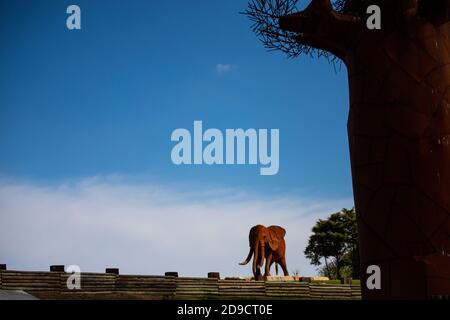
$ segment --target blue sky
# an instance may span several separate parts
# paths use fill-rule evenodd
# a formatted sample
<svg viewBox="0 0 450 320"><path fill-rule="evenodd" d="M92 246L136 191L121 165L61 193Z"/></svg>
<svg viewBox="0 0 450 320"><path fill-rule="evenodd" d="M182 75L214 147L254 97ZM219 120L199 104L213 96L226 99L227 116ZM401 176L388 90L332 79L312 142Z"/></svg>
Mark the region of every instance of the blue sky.
<svg viewBox="0 0 450 320"><path fill-rule="evenodd" d="M348 92L345 66L338 72L325 60L306 57L290 60L280 53L266 51L252 32L247 18L238 13L246 8L246 1L139 1L82 1L17 0L0 2L0 142L0 175L4 188L0 200L10 196L10 185L40 188L59 188L71 181L74 194L87 178L96 177L113 184L166 186L197 190L234 190L238 188L263 200L280 199L287 196L298 199L308 199L317 203L352 206L352 191L346 127L348 108ZM193 120L202 120L204 128L280 128L280 170L276 176L259 176L259 166L174 166L169 155L174 143L170 141L171 132L177 128L193 129ZM71 4L80 5L82 14L82 31L69 31L66 27L66 7ZM6 226L10 222L14 204L10 201L3 207L0 218ZM3 256L17 262L18 268L26 268L33 260L22 260L12 253L8 256L4 251ZM30 189L21 188L21 201L30 194ZM317 210L311 218L322 218L326 211ZM303 259L299 266L311 271ZM325 205L326 210L334 210L333 205ZM227 65L220 71L218 65Z"/></svg>

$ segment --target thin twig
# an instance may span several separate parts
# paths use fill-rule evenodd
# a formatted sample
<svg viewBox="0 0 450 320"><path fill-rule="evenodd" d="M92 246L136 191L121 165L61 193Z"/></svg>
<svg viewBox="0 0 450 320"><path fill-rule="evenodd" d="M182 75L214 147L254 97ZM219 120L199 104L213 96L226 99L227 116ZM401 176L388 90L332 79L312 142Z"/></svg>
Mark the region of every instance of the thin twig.
<svg viewBox="0 0 450 320"><path fill-rule="evenodd" d="M314 48L298 43L296 39L298 35L296 33L283 30L279 27L279 18L299 11L297 6L298 0L250 0L247 10L242 13L247 16L252 22L252 29L268 51L280 51L286 54L290 58L295 58L302 54L317 57L324 57L331 62L335 62L339 59L327 51ZM333 3L337 11L344 12L347 4L349 0L336 0Z"/></svg>

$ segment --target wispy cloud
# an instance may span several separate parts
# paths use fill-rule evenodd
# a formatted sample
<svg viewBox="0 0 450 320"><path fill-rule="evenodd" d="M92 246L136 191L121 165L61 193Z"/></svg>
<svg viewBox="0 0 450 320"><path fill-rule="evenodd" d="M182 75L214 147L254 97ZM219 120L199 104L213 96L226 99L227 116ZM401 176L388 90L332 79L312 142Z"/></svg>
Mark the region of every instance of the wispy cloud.
<svg viewBox="0 0 450 320"><path fill-rule="evenodd" d="M313 274L315 270L303 256L302 252L305 246L312 226L316 219L325 217L332 212L351 205L351 199L327 201L301 199L296 197L269 197L261 195L250 195L243 190L225 189L186 191L187 189L148 184L135 184L120 182L112 182L104 178L83 179L73 184L41 185L29 183L0 183L0 260L13 268L46 270L50 264L77 264L85 271L100 271L109 266L119 267L124 273L162 274L166 271L178 271L182 275L192 275L205 276L208 271L218 271L225 275L246 275L251 273L250 266L243 267L236 264L245 258L248 252L248 232L250 227L256 224L278 224L287 228L287 262L290 270L299 269L302 274Z"/></svg>
<svg viewBox="0 0 450 320"><path fill-rule="evenodd" d="M228 72L232 70L233 66L230 64L224 64L218 63L215 68L217 73L220 75L221 75Z"/></svg>

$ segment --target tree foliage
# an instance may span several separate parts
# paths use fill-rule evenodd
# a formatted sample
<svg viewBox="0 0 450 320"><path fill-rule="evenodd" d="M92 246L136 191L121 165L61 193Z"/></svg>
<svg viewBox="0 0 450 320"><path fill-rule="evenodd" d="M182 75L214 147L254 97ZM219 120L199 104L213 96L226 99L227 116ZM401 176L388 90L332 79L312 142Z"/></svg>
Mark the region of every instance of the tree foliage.
<svg viewBox="0 0 450 320"><path fill-rule="evenodd" d="M330 278L339 278L345 275L341 272L346 268L352 271L353 278L359 278L358 234L357 230L356 213L354 209L342 209L341 211L331 215L325 220L319 219L312 229L312 233L309 239L308 245L304 251L305 256L311 260L311 264L321 266L323 260L325 262L324 269Z"/></svg>

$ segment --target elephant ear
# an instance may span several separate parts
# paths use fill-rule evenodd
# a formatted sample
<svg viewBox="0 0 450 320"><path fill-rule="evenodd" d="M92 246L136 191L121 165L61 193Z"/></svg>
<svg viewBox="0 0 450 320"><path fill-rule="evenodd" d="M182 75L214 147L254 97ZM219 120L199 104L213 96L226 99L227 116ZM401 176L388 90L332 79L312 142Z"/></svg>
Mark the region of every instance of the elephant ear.
<svg viewBox="0 0 450 320"><path fill-rule="evenodd" d="M268 238L268 242L270 247L272 251L276 251L278 248L280 241L280 239L278 235L275 231L276 230L269 229Z"/></svg>
<svg viewBox="0 0 450 320"><path fill-rule="evenodd" d="M279 240L283 239L286 233L286 230L283 228L279 226L272 225L267 228L272 231L277 235Z"/></svg>

